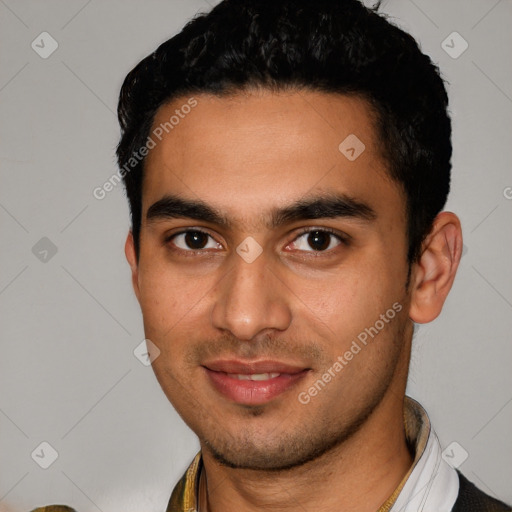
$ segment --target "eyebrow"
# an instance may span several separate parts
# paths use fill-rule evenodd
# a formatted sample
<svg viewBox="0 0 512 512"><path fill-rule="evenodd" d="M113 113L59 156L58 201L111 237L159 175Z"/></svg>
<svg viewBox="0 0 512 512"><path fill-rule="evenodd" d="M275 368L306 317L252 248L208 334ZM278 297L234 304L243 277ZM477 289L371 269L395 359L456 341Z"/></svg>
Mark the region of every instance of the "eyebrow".
<svg viewBox="0 0 512 512"><path fill-rule="evenodd" d="M288 206L270 210L268 216L264 216L263 222L267 228L274 229L282 225L296 221L329 218L352 218L368 222L376 219L377 215L374 209L366 203L344 194L324 194L317 196L300 199ZM192 219L218 225L225 228L232 228L232 221L213 207L202 201L182 198L174 195L166 195L149 207L146 218L149 223L153 221L177 218Z"/></svg>

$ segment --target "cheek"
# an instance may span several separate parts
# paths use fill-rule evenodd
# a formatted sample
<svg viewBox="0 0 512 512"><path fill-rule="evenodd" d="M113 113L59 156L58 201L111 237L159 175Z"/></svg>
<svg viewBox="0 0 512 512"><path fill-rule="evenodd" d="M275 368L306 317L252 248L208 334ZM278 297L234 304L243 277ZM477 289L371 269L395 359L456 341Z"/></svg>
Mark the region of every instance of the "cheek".
<svg viewBox="0 0 512 512"><path fill-rule="evenodd" d="M401 302L403 297L399 278L389 268L375 260L366 264L360 259L360 266L338 274L314 286L306 286L301 290L297 290L297 294L305 305L304 314L310 317L312 322L320 321L329 328L331 338L335 334L337 342L337 348L349 339L354 337L366 328L372 325L396 302Z"/></svg>
<svg viewBox="0 0 512 512"><path fill-rule="evenodd" d="M163 265L149 265L145 268L141 268L139 282L141 307L145 325L153 334L160 336L173 329L183 320L192 314L195 309L201 306L201 298L205 293L204 283L183 276L178 272L170 270Z"/></svg>

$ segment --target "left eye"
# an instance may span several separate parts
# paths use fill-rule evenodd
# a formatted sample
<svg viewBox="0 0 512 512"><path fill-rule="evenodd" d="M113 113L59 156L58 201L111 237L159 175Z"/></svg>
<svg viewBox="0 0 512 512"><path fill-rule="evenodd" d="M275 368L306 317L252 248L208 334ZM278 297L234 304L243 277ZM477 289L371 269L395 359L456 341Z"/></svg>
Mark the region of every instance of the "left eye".
<svg viewBox="0 0 512 512"><path fill-rule="evenodd" d="M292 243L295 249L310 252L324 252L338 246L342 241L341 237L328 231L322 230L312 230L304 233L295 239Z"/></svg>

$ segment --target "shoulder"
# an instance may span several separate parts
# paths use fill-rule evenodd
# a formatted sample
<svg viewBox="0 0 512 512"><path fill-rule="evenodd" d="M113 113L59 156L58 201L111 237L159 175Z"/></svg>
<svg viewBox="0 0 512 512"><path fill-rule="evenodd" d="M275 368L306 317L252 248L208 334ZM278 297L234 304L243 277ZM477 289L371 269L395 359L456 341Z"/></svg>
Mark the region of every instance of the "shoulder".
<svg viewBox="0 0 512 512"><path fill-rule="evenodd" d="M459 478L459 494L451 512L511 512L512 508L504 503L488 495L479 489L461 473L457 471Z"/></svg>

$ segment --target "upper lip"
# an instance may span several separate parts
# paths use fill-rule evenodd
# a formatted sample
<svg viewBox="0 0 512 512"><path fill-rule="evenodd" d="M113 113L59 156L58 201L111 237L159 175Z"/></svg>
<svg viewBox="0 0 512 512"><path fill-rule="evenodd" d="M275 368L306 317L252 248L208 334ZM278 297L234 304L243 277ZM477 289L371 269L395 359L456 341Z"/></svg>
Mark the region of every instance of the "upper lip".
<svg viewBox="0 0 512 512"><path fill-rule="evenodd" d="M232 374L242 374L247 375L268 373L295 374L308 369L304 367L272 360L252 361L245 362L237 360L217 360L203 364L203 366L210 370Z"/></svg>

